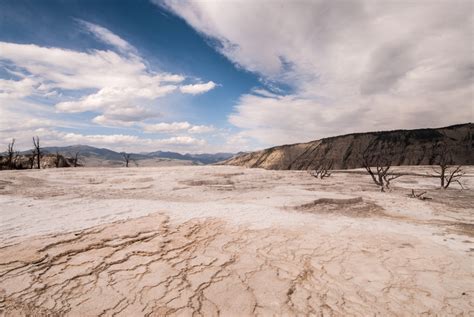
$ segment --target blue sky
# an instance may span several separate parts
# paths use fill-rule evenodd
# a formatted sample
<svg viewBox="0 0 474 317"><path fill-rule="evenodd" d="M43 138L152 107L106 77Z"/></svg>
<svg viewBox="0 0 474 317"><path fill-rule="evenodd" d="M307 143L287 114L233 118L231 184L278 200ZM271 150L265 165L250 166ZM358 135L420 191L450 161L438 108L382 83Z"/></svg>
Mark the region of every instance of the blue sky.
<svg viewBox="0 0 474 317"><path fill-rule="evenodd" d="M28 147L32 135L39 135L45 145L87 144L129 151L171 150L181 152L210 152L251 150L284 143L301 142L344 133L390 129L438 126L472 121L472 27L472 1L457 1L455 6L440 2L423 4L391 2L383 6L374 1L311 1L305 2L265 1L257 3L250 1L156 1L152 0L42 1L0 0L0 146L5 146L13 136L20 147ZM445 104L454 104L458 111L446 113Z"/></svg>

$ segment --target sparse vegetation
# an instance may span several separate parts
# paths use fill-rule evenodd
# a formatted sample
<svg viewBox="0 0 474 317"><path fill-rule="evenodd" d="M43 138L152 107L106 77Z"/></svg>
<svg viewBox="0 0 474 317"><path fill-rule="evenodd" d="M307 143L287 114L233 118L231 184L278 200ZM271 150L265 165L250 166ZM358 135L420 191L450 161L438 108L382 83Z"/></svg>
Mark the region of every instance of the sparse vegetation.
<svg viewBox="0 0 474 317"><path fill-rule="evenodd" d="M462 165L453 165L453 160L452 155L445 143L438 144L437 153L437 163L440 169L434 169L435 175L433 176L440 178L440 185L441 189L446 189L454 182L458 183L463 189L463 186L460 180L464 175L464 173L462 169Z"/></svg>
<svg viewBox="0 0 474 317"><path fill-rule="evenodd" d="M69 167L74 165L74 161L78 166L78 153L76 153L75 158L67 158L58 151L51 153L46 152L40 145L40 140L38 136L32 138L33 142L33 148L29 151L25 151L22 153L16 150L16 140L12 139L8 144L5 152L1 153L0 158L0 170L16 170L27 169L57 167L55 168L64 167Z"/></svg>
<svg viewBox="0 0 474 317"><path fill-rule="evenodd" d="M80 159L80 151L77 151L72 154L70 152L68 155L67 161L69 162L70 166L76 167L81 166Z"/></svg>
<svg viewBox="0 0 474 317"><path fill-rule="evenodd" d="M33 138L34 154L35 154L37 162L37 168L40 169L41 167L41 158L42 156L40 144L40 140L38 136L34 137Z"/></svg>
<svg viewBox="0 0 474 317"><path fill-rule="evenodd" d="M32 169L34 168L35 152L34 150L33 150L30 152L32 153L27 156L28 158L28 166L31 170Z"/></svg>
<svg viewBox="0 0 474 317"><path fill-rule="evenodd" d="M386 189L390 189L390 185L391 181L402 176L401 174L395 174L390 172L392 162L388 154L384 154L376 156L371 156L366 152L363 156L363 160L362 164L371 177L373 181L380 188L383 193Z"/></svg>
<svg viewBox="0 0 474 317"><path fill-rule="evenodd" d="M411 198L414 198L422 200L430 200L433 198L427 197L424 195L428 192L424 191L420 193L416 193L414 189L412 189L411 194L407 195Z"/></svg>
<svg viewBox="0 0 474 317"><path fill-rule="evenodd" d="M15 169L16 167L16 163L18 156L18 151L17 153L14 149L15 139L11 139L13 140L8 144L7 149L7 160L6 165L7 165L9 169Z"/></svg>
<svg viewBox="0 0 474 317"><path fill-rule="evenodd" d="M21 167L18 163L19 158L19 154L15 149L15 139L13 138L11 142L7 144L7 151L5 152L5 156L0 156L0 170L3 169L17 169Z"/></svg>
<svg viewBox="0 0 474 317"><path fill-rule="evenodd" d="M79 156L80 152L78 150L77 153L76 151L72 160L74 168L75 167L77 167L79 163Z"/></svg>
<svg viewBox="0 0 474 317"><path fill-rule="evenodd" d="M56 153L55 159L54 163L55 161L55 167L58 168L60 167L60 162L61 164L62 157L58 151Z"/></svg>
<svg viewBox="0 0 474 317"><path fill-rule="evenodd" d="M123 152L122 153L123 159L125 163L125 167L129 167L129 165L131 154Z"/></svg>
<svg viewBox="0 0 474 317"><path fill-rule="evenodd" d="M321 180L327 177L331 176L331 174L330 170L331 170L333 165L333 161L331 160L332 161L323 160L315 169L309 172L311 176L312 176Z"/></svg>

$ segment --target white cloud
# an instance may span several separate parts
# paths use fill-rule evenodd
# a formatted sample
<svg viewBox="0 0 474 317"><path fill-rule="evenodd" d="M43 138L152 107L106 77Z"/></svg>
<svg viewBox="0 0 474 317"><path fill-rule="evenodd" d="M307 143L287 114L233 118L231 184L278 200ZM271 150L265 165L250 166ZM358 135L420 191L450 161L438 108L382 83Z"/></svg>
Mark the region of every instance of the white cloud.
<svg viewBox="0 0 474 317"><path fill-rule="evenodd" d="M192 148L195 146L202 146L206 144L206 141L186 136L181 136L159 139L142 138L138 136L132 135L117 134L107 135L98 134L96 135L87 135L75 133L56 133L56 135L64 142L68 144L86 144L96 146L103 146L111 148L131 150L136 149L157 149L165 146L168 148L178 147L179 148Z"/></svg>
<svg viewBox="0 0 474 317"><path fill-rule="evenodd" d="M85 96L78 100L59 102L55 108L62 112L69 112L71 113L89 111L105 110L110 107L120 107L127 108L134 103L144 103L147 101L153 100L159 97L164 96L174 91L177 87L173 85L158 86L160 85L156 82L156 86L151 85L143 87L106 87L100 90L96 93Z"/></svg>
<svg viewBox="0 0 474 317"><path fill-rule="evenodd" d="M129 127L137 125L137 121L138 122L148 119L155 118L160 116L160 114L141 106L122 106L118 107L115 105L111 105L105 110L104 114L95 117L92 121L93 122L100 125L113 127L116 126Z"/></svg>
<svg viewBox="0 0 474 317"><path fill-rule="evenodd" d="M216 84L211 81L205 84L188 85L183 83L187 78L181 74L158 73L152 70L131 44L105 28L79 19L79 24L88 32L117 51L94 50L83 52L51 47L43 47L32 44L20 44L0 42L0 61L5 70L18 79L0 79L0 99L7 98L11 101L16 101L33 96L48 98L57 102L55 106L58 112L75 113L90 111L97 113L93 123L110 126L131 126L132 120L137 122L156 117L156 99L181 91L193 94L203 93L213 88Z"/></svg>
<svg viewBox="0 0 474 317"><path fill-rule="evenodd" d="M85 144L106 145L110 146L116 144L130 144L137 143L139 139L137 136L119 134L109 135L86 135L75 133L58 133L67 144Z"/></svg>
<svg viewBox="0 0 474 317"><path fill-rule="evenodd" d="M216 85L213 81L209 81L209 82L202 84L196 84L184 85L180 87L180 91L183 93L196 95L197 94L201 94L209 91L215 88L217 86Z"/></svg>
<svg viewBox="0 0 474 317"><path fill-rule="evenodd" d="M104 115L100 115L95 117L92 119L92 122L101 126L110 127L132 127L134 124L134 122L130 122L117 120L112 119Z"/></svg>
<svg viewBox="0 0 474 317"><path fill-rule="evenodd" d="M26 124L22 124L22 129L12 135L10 131L0 130L0 143L6 147L6 144L11 141L12 136L16 139L16 150L24 151L32 148L32 136L39 136L43 147L54 146L59 146L79 144L84 144L97 147L103 147L118 151L139 152L161 150L175 151L198 152L207 146L207 142L202 139L195 138L188 136L177 136L166 138L146 138L135 135L125 134L86 134L80 133L59 131L54 128L58 122L49 122L50 124L30 121Z"/></svg>
<svg viewBox="0 0 474 317"><path fill-rule="evenodd" d="M111 51L100 51L96 50L88 53L57 48L43 47L31 44L20 44L0 42L1 60L11 63L20 69L42 82L45 88L56 88L74 90L93 88L100 89L104 87L125 87L135 79L142 79L149 80L149 76L146 75L146 66L141 62L134 59L129 59Z"/></svg>
<svg viewBox="0 0 474 317"><path fill-rule="evenodd" d="M53 119L53 113L50 108L50 107L29 101L18 100L5 98L0 98L1 105L0 108L0 138L8 138L16 137L15 133L24 131L25 130L55 126L72 126L71 122L67 122L60 120Z"/></svg>
<svg viewBox="0 0 474 317"><path fill-rule="evenodd" d="M144 125L144 131L150 133L172 133L185 131L191 127L191 124L188 122L177 122L167 123L161 122L163 123L160 123Z"/></svg>
<svg viewBox="0 0 474 317"><path fill-rule="evenodd" d="M250 141L245 135L245 132L242 132L234 134L228 136L227 139L227 144L233 147L238 149L238 151L242 151L248 149L248 148Z"/></svg>
<svg viewBox="0 0 474 317"><path fill-rule="evenodd" d="M38 82L31 78L23 78L19 80L10 80L0 79L0 99L11 98L22 98L32 95L38 85Z"/></svg>
<svg viewBox="0 0 474 317"><path fill-rule="evenodd" d="M82 20L78 19L77 21L88 31L90 32L103 42L113 46L124 52L130 52L137 55L135 48L126 41L117 35L113 33L107 29L98 25Z"/></svg>
<svg viewBox="0 0 474 317"><path fill-rule="evenodd" d="M160 114L141 106L134 106L120 107L112 106L108 107L104 114L110 119L123 121L126 122L132 122L143 121L143 120L160 116Z"/></svg>
<svg viewBox="0 0 474 317"><path fill-rule="evenodd" d="M305 141L336 134L360 131L447 125L473 120L473 90L474 64L472 3L464 0L423 2L337 1L324 0L293 2L280 0L259 2L245 1L154 1L182 17L195 29L218 42L216 49L241 68L260 74L262 82L277 86L282 83L291 86L291 91L286 97L260 89L241 96L228 120L243 131L246 138L251 137L266 145ZM456 109L447 112L447 106Z"/></svg>
<svg viewBox="0 0 474 317"><path fill-rule="evenodd" d="M195 125L197 126L193 126L189 129L188 130L189 133L198 134L202 134L209 133L215 131L215 128L211 126L201 125Z"/></svg>
<svg viewBox="0 0 474 317"><path fill-rule="evenodd" d="M152 124L143 124L143 130L148 133L168 133L187 132L193 134L202 134L209 133L215 130L213 126L199 125L193 125L186 121L182 122L176 122L168 123L164 122Z"/></svg>
<svg viewBox="0 0 474 317"><path fill-rule="evenodd" d="M185 145L183 146L194 145L203 146L207 143L206 142L205 140L198 139L188 136L176 136L178 137L173 137L166 139L162 139L158 141L159 144L168 145Z"/></svg>
<svg viewBox="0 0 474 317"><path fill-rule="evenodd" d="M212 131L210 127L193 125L188 122L158 123L154 124L148 122L162 116L157 99L176 93L200 94L210 90L217 86L214 82L187 84L189 78L183 75L154 71L131 44L105 28L79 19L80 25L99 40L109 45L111 50L92 50L84 52L52 47L44 47L32 44L20 44L0 42L0 66L8 77L0 79L0 146L6 145L13 136L19 149L31 149L31 137L37 135L41 138L43 146L67 145L80 143L126 151L140 151L167 150L192 152L201 151L208 146L207 141L186 134L193 133L205 133ZM92 122L85 122L75 114L84 112L94 112ZM143 137L143 128L147 132L170 134L165 139L152 136ZM104 128L98 130L96 125L118 128L121 133L101 133L108 130ZM79 132L90 128L101 132L94 134Z"/></svg>

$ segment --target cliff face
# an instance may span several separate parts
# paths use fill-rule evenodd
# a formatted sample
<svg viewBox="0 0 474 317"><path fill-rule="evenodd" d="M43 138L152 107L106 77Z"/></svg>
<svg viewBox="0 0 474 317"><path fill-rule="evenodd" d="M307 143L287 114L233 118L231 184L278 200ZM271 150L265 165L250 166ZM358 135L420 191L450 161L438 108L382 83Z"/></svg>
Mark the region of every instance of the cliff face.
<svg viewBox="0 0 474 317"><path fill-rule="evenodd" d="M288 169L301 170L314 169L324 160L333 160L333 169L345 169L362 167L362 155L369 152L370 156L387 155L392 159L392 165L425 165L436 164L437 153L436 148L441 143L446 144L455 164L474 165L474 156L472 152L473 142L473 128L471 123L467 123L443 128L431 129L401 130L382 132L373 132L352 134L327 138L306 143L279 146L234 157L221 163L221 164L282 170Z"/></svg>

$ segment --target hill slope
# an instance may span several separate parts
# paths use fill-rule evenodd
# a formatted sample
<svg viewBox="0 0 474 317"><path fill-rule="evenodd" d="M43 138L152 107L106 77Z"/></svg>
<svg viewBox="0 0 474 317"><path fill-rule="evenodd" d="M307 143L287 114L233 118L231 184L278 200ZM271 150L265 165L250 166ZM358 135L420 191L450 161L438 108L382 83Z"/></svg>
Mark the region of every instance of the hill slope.
<svg viewBox="0 0 474 317"><path fill-rule="evenodd" d="M368 151L372 155L389 152L393 165L426 165L433 164L436 156L434 147L442 141L447 145L455 163L469 165L474 165L474 157L472 153L473 137L473 128L471 123L467 123L443 128L431 129L401 130L378 132L358 133L332 137L305 143L278 146L255 152L243 154L222 162L220 164L281 170L291 169L296 170L315 169L323 159L332 160L334 169L361 168L363 152Z"/></svg>

